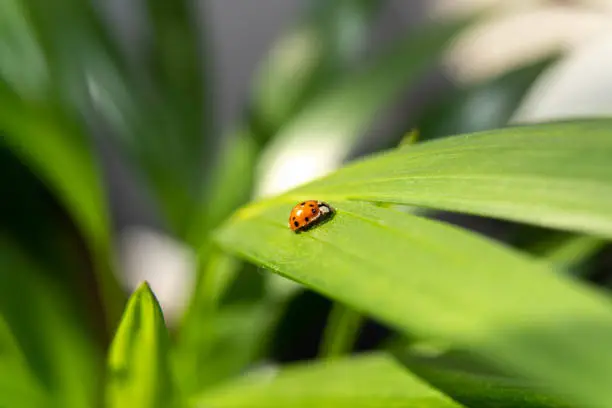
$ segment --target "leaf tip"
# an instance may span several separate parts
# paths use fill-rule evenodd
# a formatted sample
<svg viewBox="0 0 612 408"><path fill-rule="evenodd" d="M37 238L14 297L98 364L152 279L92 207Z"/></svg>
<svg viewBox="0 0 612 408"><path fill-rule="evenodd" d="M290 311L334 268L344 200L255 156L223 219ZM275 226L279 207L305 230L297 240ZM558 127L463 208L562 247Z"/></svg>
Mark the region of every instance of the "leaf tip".
<svg viewBox="0 0 612 408"><path fill-rule="evenodd" d="M417 128L413 128L415 129L412 129L404 135L399 144L399 148L407 145L412 145L418 142L420 137L420 130Z"/></svg>

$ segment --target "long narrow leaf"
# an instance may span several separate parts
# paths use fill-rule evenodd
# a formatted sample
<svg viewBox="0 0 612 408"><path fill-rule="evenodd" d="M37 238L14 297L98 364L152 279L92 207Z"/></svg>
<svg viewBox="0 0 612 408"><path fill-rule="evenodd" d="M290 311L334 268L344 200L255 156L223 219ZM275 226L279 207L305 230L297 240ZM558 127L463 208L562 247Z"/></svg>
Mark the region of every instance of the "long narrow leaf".
<svg viewBox="0 0 612 408"><path fill-rule="evenodd" d="M612 237L612 130L612 120L593 120L518 127L446 138L403 148L354 163L325 178L300 187L286 194L284 199L290 202L304 196L343 200L349 199L406 204L501 218L544 226L571 230Z"/></svg>
<svg viewBox="0 0 612 408"><path fill-rule="evenodd" d="M406 353L400 356L400 361L412 372L455 400L472 408L488 407L507 408L569 408L573 406L566 402L554 399L547 394L546 390L524 381L490 373L476 372L461 368L460 361L445 362L444 358L419 358Z"/></svg>
<svg viewBox="0 0 612 408"><path fill-rule="evenodd" d="M9 326L1 314L0 317L0 366L3 368L0 371L0 406L11 407L16 406L27 408L32 407L49 406L51 403L49 396L45 392L41 384L37 379L31 368L23 351Z"/></svg>
<svg viewBox="0 0 612 408"><path fill-rule="evenodd" d="M101 353L95 347L88 335L77 323L78 319L62 297L60 291L50 282L46 280L40 270L40 266L30 260L16 247L4 238L0 237L0 317L10 329L23 352L23 356L27 362L27 371L35 375L38 382L57 406L72 407L95 406L100 396L99 384L101 377ZM31 397L40 398L42 393L34 387L31 391ZM21 373L17 370L13 373L17 379ZM7 368L3 364L3 372Z"/></svg>
<svg viewBox="0 0 612 408"><path fill-rule="evenodd" d="M270 374L264 373L220 387L194 401L193 407L227 408L236 407L270 408L283 407L359 408L374 407L390 407L457 408L461 406L420 381L417 377L402 369L400 365L384 354L373 354L329 362L298 365L281 369L279 373Z"/></svg>
<svg viewBox="0 0 612 408"><path fill-rule="evenodd" d="M210 79L207 21L202 21L202 16L209 16L194 3L182 0L174 1L147 0L146 4L150 23L150 35L144 61L137 74L147 79L148 83L134 80L130 85L139 96L137 127L133 140L123 139L123 146L135 158L155 190L173 229L183 237L190 225L192 215L202 191L204 170L212 167L210 161L213 157L214 124L213 115L213 83ZM150 93L147 97L147 85Z"/></svg>
<svg viewBox="0 0 612 408"><path fill-rule="evenodd" d="M558 275L546 264L454 227L370 204L329 200L338 211L331 221L304 234L294 234L286 225L286 218L293 204L281 202L247 208L240 212L219 231L218 241L224 248L314 289L410 334L449 342L460 347L467 347L504 368L543 382L556 392L566 394L587 405L604 406L612 400L606 380L611 375L612 359L606 351L612 337L612 308L604 296ZM324 195L312 197L328 199Z"/></svg>
<svg viewBox="0 0 612 408"><path fill-rule="evenodd" d="M0 46L0 117L0 142L6 145L44 181L66 207L84 235L95 262L98 282L101 288L101 293L108 315L108 323L113 325L120 312L122 295L110 267L111 249L108 211L100 174L90 143L75 117L60 107L55 96L52 75L56 74L57 66L51 66L48 52L40 41L45 37L45 45L50 39L42 34L42 27L34 27L30 2L25 0L11 0L0 4L0 18L12 17L11 23L2 24L5 35L0 41L5 46ZM24 65L21 71L17 73L11 63ZM21 50L17 57L11 50Z"/></svg>

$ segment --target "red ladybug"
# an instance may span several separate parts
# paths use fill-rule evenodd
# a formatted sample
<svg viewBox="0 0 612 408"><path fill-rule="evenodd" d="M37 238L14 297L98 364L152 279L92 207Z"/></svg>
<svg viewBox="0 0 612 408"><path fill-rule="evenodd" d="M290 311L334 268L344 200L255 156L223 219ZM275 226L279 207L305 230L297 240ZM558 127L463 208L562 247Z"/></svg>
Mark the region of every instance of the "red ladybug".
<svg viewBox="0 0 612 408"><path fill-rule="evenodd" d="M325 202L313 200L309 200L297 204L291 211L289 219L289 227L296 232L304 231L316 225L329 218L329 216L333 214L334 209Z"/></svg>

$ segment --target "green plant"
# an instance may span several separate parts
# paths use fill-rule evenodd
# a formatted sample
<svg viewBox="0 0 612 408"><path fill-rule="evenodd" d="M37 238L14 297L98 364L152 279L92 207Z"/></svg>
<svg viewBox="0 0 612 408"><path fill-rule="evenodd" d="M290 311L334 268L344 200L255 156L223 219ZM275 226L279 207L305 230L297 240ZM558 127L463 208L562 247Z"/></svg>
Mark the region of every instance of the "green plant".
<svg viewBox="0 0 612 408"><path fill-rule="evenodd" d="M365 64L354 64L379 4L364 0L313 3L312 11L277 43L255 78L247 116L217 146L207 54L201 56L198 27L186 2L145 1L153 38L137 62L122 51L89 3L76 0L5 0L0 7L0 137L4 183L13 182L5 210L6 226L0 240L0 407L172 407L360 407L383 406L406 407L607 407L612 399L607 383L612 373L612 309L605 289L586 284L576 271L612 238L612 120L598 119L509 127L505 125L529 86L556 58L547 59L454 94L441 104L427 108L418 124L422 142L412 134L396 147L354 161L330 174L273 197L250 201L257 179L257 167L284 145L317 137L345 158L376 114L419 77L457 34L477 18L432 24L402 38ZM145 282L127 300L116 278L112 224L94 140L106 136L145 180L171 234L197 252L197 278L192 298L177 327L168 332L159 303ZM334 300L317 361L274 367L240 375L269 355L269 341L296 289L279 285L277 274ZM431 219L428 210L442 210L507 220L523 227L514 243L499 243L467 229ZM305 199L326 200L338 211L330 222L302 234L291 233L285 222L292 206ZM395 335L389 345L375 351L352 356L353 344L366 317L387 324ZM464 102L492 91L502 110L487 118ZM39 197L54 201L45 207Z"/></svg>

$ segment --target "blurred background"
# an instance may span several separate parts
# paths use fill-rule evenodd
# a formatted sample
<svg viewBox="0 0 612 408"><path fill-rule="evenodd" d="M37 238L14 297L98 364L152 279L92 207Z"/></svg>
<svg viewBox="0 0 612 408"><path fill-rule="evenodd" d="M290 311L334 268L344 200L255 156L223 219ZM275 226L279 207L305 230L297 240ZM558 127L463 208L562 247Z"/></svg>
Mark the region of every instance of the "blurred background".
<svg viewBox="0 0 612 408"><path fill-rule="evenodd" d="M418 129L421 140L524 123L612 114L612 1L606 0L390 0L257 0L164 1L4 0L0 6L0 143L2 279L6 299L15 295L14 275L31 263L36 265L36 279L49 285L101 345L107 344L122 301L142 280L148 280L161 303L169 326L178 334L182 325L205 325L206 309L200 302L203 270L232 271L223 296L224 314L217 316L218 340L200 341L197 333L177 335L210 359L219 350L243 350L233 361L219 362L219 372L238 372L253 362L301 360L316 357L331 306L327 299L249 266L216 254L206 236L238 207L251 199L274 194L327 173L355 158L398 145L411 130ZM456 214L427 213L531 251L542 251L567 235L506 222ZM608 285L612 276L612 254L600 243L588 242L576 250L575 270L597 284ZM376 348L394 336L385 328L367 321L356 345L357 350ZM361 117L340 129L334 123L354 114ZM224 341L247 338L250 344L218 346ZM4 308L19 307L20 298L5 301ZM352 96L344 106L339 95ZM186 344L184 354L194 356Z"/></svg>

